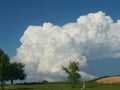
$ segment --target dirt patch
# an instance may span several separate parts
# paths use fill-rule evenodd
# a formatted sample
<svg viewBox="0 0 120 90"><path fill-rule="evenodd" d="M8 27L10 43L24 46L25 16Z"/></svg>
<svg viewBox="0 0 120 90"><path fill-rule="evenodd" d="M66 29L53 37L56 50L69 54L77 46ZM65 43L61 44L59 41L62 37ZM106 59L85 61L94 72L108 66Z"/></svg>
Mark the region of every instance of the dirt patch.
<svg viewBox="0 0 120 90"><path fill-rule="evenodd" d="M120 83L120 76L110 76L112 77L108 77L100 79L95 82L100 83L105 83L103 84L107 83L105 84L110 83L108 84L116 83Z"/></svg>

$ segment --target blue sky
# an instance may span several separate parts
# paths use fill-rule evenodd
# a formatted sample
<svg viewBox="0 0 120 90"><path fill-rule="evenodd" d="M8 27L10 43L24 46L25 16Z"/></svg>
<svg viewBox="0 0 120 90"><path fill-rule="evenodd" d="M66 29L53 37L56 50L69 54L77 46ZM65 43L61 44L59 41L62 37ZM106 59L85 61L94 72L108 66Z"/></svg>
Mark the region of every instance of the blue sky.
<svg viewBox="0 0 120 90"><path fill-rule="evenodd" d="M19 39L23 34L26 28L30 25L42 25L42 23L46 22L50 22L54 24L61 25L65 24L69 22L75 22L78 17L82 15L85 15L91 12L97 12L101 10L102 11L111 16L113 20L116 20L120 18L119 7L120 0L103 0L105 1L97 0L57 0L0 0L0 31L1 31L0 35L0 39L1 43L0 46L5 52L9 54L10 57L16 54L16 47L17 49L20 45Z"/></svg>
<svg viewBox="0 0 120 90"><path fill-rule="evenodd" d="M109 15L114 21L115 23L119 18L120 20L120 14L119 10L120 6L120 0L0 0L0 44L0 48L1 48L11 57L16 55L16 49L21 46L20 39L29 25L37 25L41 26L44 22L51 22L52 24L61 26L67 23L72 22L76 22L76 20L79 16L83 15L87 15L89 13L95 13L99 11L102 11L106 13L106 15ZM105 59L110 59L110 61L105 61L105 63L101 63L105 60L94 60L88 61L88 66L81 69L91 74L99 76L102 72L104 68L104 75L113 74L120 74L117 70L120 68L118 59L114 59L114 61L113 62L113 58L107 58ZM107 72L111 66L112 67L110 72ZM105 67L100 67L103 65ZM99 67L96 69L97 65Z"/></svg>

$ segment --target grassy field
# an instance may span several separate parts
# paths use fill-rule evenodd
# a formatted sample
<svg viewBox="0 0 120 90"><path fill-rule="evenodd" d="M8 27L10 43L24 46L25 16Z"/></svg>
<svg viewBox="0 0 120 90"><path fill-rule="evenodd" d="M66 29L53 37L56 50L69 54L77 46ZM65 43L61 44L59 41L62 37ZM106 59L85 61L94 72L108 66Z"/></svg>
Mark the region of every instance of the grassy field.
<svg viewBox="0 0 120 90"><path fill-rule="evenodd" d="M5 90L80 90L81 86L82 88L82 83L79 83L75 89L74 87L74 89L70 87L70 84L66 83L45 83L47 84L43 84L29 85L9 85L5 86ZM102 84L90 83L86 83L86 90L120 90L120 84Z"/></svg>

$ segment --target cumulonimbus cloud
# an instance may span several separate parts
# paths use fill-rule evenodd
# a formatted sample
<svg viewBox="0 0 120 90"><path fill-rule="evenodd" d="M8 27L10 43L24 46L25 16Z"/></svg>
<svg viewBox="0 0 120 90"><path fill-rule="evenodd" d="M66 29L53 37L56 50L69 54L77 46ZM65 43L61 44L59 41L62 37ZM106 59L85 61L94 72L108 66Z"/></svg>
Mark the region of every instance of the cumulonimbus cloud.
<svg viewBox="0 0 120 90"><path fill-rule="evenodd" d="M13 59L23 63L25 63L26 67L25 68L27 75L27 80L34 80L38 81L39 80L57 81L64 80L65 76L62 69L62 65L66 67L71 59L72 62L72 60L80 62L80 68L86 66L87 64L87 60L90 58L94 59L96 58L113 57L117 56L118 58L120 55L118 51L120 50L120 35L117 33L120 33L120 23L119 19L115 24L111 18L110 16L106 16L104 12L100 11L96 13L91 13L87 15L81 16L77 19L77 21L73 23L69 23L62 26L56 25L51 24L53 23L44 23L43 26L29 26L24 33L20 40L21 42L21 46L17 49L17 53L16 55ZM86 73L81 71L81 75L85 78L85 76L90 79L95 77L90 75L90 76Z"/></svg>

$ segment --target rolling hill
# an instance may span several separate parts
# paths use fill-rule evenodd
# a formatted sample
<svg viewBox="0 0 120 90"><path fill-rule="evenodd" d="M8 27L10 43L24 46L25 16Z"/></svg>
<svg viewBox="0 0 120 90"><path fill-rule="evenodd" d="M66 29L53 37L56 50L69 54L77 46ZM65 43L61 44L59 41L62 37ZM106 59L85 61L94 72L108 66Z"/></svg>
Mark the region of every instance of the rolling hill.
<svg viewBox="0 0 120 90"><path fill-rule="evenodd" d="M120 83L120 76L108 76L100 78L99 78L93 81L95 82L105 84L111 84L116 83Z"/></svg>

